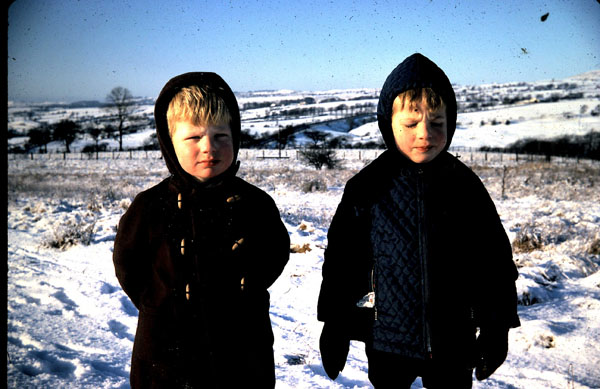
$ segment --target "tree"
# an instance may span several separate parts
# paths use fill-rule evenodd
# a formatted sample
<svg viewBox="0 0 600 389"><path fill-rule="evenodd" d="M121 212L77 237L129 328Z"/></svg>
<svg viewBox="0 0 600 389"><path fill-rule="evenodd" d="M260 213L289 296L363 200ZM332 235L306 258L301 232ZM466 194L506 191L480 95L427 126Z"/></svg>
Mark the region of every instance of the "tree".
<svg viewBox="0 0 600 389"><path fill-rule="evenodd" d="M110 112L115 114L118 122L118 129L119 151L123 151L122 142L122 138L124 130L124 124L132 114L135 109L135 103L129 89L118 86L112 89L106 98L107 102L106 109Z"/></svg>
<svg viewBox="0 0 600 389"><path fill-rule="evenodd" d="M257 143L257 136L253 134L248 130L244 128L241 132L240 137L240 147L243 148L250 148L254 147Z"/></svg>
<svg viewBox="0 0 600 389"><path fill-rule="evenodd" d="M44 124L30 130L28 134L29 138L28 145L33 148L38 147L40 153L47 153L47 145L51 140L51 132L47 125Z"/></svg>
<svg viewBox="0 0 600 389"><path fill-rule="evenodd" d="M278 149L281 153L281 150L286 148L288 144L295 142L295 137L294 133L297 131L297 127L289 125L284 128L281 126L279 126L278 133L277 141Z"/></svg>
<svg viewBox="0 0 600 389"><path fill-rule="evenodd" d="M65 149L68 154L70 151L70 144L76 139L78 134L80 130L80 125L70 120L63 120L55 124L53 134L53 140L63 141L65 144Z"/></svg>
<svg viewBox="0 0 600 389"><path fill-rule="evenodd" d="M99 143L100 139L102 139L105 132L105 128L99 125L93 123L88 126L84 130L94 141L94 145L90 147L89 145L84 148L83 152L95 152L96 156L97 160L99 151L102 151Z"/></svg>
<svg viewBox="0 0 600 389"><path fill-rule="evenodd" d="M102 127L96 126L92 126L88 128L88 132L94 141L95 145L95 150L98 151L99 149L99 141L102 137L104 130Z"/></svg>
<svg viewBox="0 0 600 389"><path fill-rule="evenodd" d="M325 166L329 169L334 169L340 167L341 161L337 158L335 150L334 150L329 147L328 139L329 135L319 131L306 131L304 134L313 142L299 153L301 161L320 170Z"/></svg>
<svg viewBox="0 0 600 389"><path fill-rule="evenodd" d="M326 141L329 136L328 134L320 131L312 130L311 131L307 131L303 134L313 142L310 146L311 149L322 148L323 148L324 145Z"/></svg>

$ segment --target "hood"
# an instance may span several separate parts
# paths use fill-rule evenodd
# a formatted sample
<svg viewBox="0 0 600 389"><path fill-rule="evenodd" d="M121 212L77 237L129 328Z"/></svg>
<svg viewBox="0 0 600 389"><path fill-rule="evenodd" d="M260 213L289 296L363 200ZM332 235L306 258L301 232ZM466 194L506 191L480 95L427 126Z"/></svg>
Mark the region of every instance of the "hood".
<svg viewBox="0 0 600 389"><path fill-rule="evenodd" d="M449 147L456 128L457 106L455 94L451 84L444 72L433 62L421 54L415 53L404 60L389 74L381 90L377 111L378 125L388 150L396 150L396 146L391 125L392 108L395 98L401 93L410 89L431 88L441 96L446 106L447 122L447 141L445 149L446 151Z"/></svg>
<svg viewBox="0 0 600 389"><path fill-rule="evenodd" d="M202 86L217 94L223 98L231 116L231 121L230 125L232 136L234 156L231 167L223 175L235 175L238 167L237 157L239 149L241 129L239 107L234 94L228 85L220 76L215 73L207 72L192 72L183 74L177 76L168 81L161 91L156 101L154 112L157 136L162 153L170 173L178 179L193 187L200 184L190 175L184 171L178 161L169 133L167 118L167 113L168 107L173 97L183 88L195 85Z"/></svg>

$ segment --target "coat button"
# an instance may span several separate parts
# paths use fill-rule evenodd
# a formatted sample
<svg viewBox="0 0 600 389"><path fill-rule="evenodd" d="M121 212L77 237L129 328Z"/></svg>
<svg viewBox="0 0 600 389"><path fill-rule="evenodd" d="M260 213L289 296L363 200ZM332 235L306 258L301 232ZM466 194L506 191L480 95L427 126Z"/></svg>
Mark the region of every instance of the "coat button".
<svg viewBox="0 0 600 389"><path fill-rule="evenodd" d="M185 253L185 239L182 239L181 242L180 246L181 254L182 255L186 254Z"/></svg>
<svg viewBox="0 0 600 389"><path fill-rule="evenodd" d="M242 292L244 289L245 279L246 278L242 277L240 283L240 288Z"/></svg>
<svg viewBox="0 0 600 389"><path fill-rule="evenodd" d="M189 300L190 298L190 285L188 284L186 284L185 292L186 298L186 300Z"/></svg>
<svg viewBox="0 0 600 389"><path fill-rule="evenodd" d="M177 204L179 209L183 208L182 207L182 195L180 192L178 195Z"/></svg>
<svg viewBox="0 0 600 389"><path fill-rule="evenodd" d="M235 242L232 247L232 251L234 251L239 248L240 245L244 242L244 238L241 238Z"/></svg>
<svg viewBox="0 0 600 389"><path fill-rule="evenodd" d="M227 203L232 203L240 200L242 198L238 195L234 195L226 199Z"/></svg>

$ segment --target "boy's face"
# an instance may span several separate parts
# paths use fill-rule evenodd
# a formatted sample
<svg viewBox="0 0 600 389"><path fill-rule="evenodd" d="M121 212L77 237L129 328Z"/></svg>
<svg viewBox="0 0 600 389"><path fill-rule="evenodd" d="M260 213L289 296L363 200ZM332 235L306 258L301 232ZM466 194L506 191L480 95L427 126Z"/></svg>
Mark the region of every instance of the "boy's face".
<svg viewBox="0 0 600 389"><path fill-rule="evenodd" d="M433 112L429 112L426 100L412 103L405 103L403 108L400 98L396 98L393 105L392 124L392 128L397 148L403 154L412 161L416 163L423 163L432 161L445 147L447 140L447 122L445 109L441 109Z"/></svg>
<svg viewBox="0 0 600 389"><path fill-rule="evenodd" d="M176 121L172 137L172 141L179 163L186 172L196 178L198 181L203 182L224 172L230 167L233 161L233 144L231 131L229 125L195 125L188 121Z"/></svg>

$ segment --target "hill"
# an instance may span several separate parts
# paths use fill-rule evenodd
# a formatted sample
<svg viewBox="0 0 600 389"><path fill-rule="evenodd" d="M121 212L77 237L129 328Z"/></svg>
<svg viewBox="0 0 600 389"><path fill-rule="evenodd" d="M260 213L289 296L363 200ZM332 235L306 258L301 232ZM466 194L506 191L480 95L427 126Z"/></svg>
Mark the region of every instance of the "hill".
<svg viewBox="0 0 600 389"><path fill-rule="evenodd" d="M457 130L452 146L456 148L505 147L525 138L547 139L559 136L583 135L600 129L600 69L561 80L543 80L531 83L521 82L466 86L454 85L459 107ZM282 141L281 133L285 133L283 148L299 148L310 140L304 135L310 131L324 132L339 147L381 147L382 143L376 123L376 109L379 91L374 88L324 91L295 91L287 90L240 92L236 93L242 116L242 127L247 143L241 147L277 148ZM71 105L57 104L8 104L8 144L10 152L37 152L37 148L29 144L29 131L34 128L47 128L64 119L75 121L83 128L109 128L114 122L114 118L100 106L91 101ZM129 130L123 142L128 149L155 148L153 112L154 99L138 99L137 108L128 125ZM73 144L72 151L80 151L94 142L84 131ZM103 149L112 150L118 146L111 134L105 134L100 140ZM49 152L61 152L64 147L60 142L50 142L47 147Z"/></svg>

